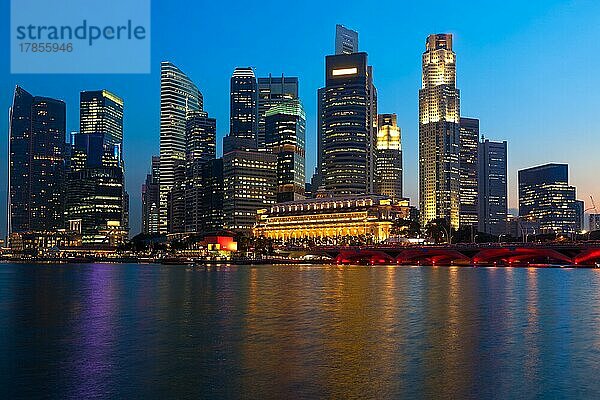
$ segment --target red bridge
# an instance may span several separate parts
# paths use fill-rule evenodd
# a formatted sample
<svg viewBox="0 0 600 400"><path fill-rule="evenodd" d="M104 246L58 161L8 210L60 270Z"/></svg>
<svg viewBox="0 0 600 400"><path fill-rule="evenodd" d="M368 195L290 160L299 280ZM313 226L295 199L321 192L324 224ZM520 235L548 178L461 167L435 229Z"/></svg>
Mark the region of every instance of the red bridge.
<svg viewBox="0 0 600 400"><path fill-rule="evenodd" d="M396 246L387 245L360 247L329 247L319 248L320 252L324 252L335 260L339 264L352 264L385 265L393 264L408 265L467 265L530 266L581 266L591 267L600 265L600 243L585 243L505 244L506 243L491 244L426 245Z"/></svg>

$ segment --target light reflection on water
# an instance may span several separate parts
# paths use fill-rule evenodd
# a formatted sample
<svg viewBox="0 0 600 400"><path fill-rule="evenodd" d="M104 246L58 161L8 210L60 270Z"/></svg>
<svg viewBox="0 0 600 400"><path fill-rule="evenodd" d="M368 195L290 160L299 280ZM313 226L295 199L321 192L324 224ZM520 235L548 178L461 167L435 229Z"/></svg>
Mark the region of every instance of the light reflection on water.
<svg viewBox="0 0 600 400"><path fill-rule="evenodd" d="M37 266L1 264L0 271L0 383L6 398L50 397L59 398L186 398L290 398L491 397L598 397L599 392L600 271L590 270L433 267L271 266L189 267L148 265L79 265Z"/></svg>

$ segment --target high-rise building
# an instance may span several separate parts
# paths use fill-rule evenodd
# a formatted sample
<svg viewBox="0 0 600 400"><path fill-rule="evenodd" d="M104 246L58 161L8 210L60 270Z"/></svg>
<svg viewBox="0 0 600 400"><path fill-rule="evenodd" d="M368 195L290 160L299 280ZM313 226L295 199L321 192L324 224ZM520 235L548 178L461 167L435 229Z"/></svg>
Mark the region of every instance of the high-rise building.
<svg viewBox="0 0 600 400"><path fill-rule="evenodd" d="M66 201L65 213L69 229L82 233L82 243L90 245L116 245L122 242L127 234L127 197L124 188L124 172L119 159L116 155L105 147L103 134L99 133L76 134L73 150L73 159L67 180Z"/></svg>
<svg viewBox="0 0 600 400"><path fill-rule="evenodd" d="M324 125L324 109L326 88L319 88L317 94L317 127L316 125L317 133L317 162L315 174L321 175L320 176L319 180L322 179L323 171L323 153ZM315 192L318 188L314 188Z"/></svg>
<svg viewBox="0 0 600 400"><path fill-rule="evenodd" d="M114 94L106 90L98 90L96 91L81 91L80 96L80 134L103 134L105 148L116 153L120 161L122 160L123 130L123 100Z"/></svg>
<svg viewBox="0 0 600 400"><path fill-rule="evenodd" d="M14 94L13 101L10 111L9 134L9 173L8 234L32 231L50 231L63 228L65 161L64 157L66 128L65 129L66 107L63 101L45 97L33 96L17 85Z"/></svg>
<svg viewBox="0 0 600 400"><path fill-rule="evenodd" d="M258 128L257 141L259 149L264 149L266 145L265 142L265 117L268 110L284 102L294 99L298 99L298 77L286 77L283 75L280 77L273 77L269 74L268 78L258 78Z"/></svg>
<svg viewBox="0 0 600 400"><path fill-rule="evenodd" d="M460 204L459 208L460 220L460 226L469 226L477 228L479 211L478 200L478 160L479 138L479 119L461 117L459 130L460 134L459 157L460 189Z"/></svg>
<svg viewBox="0 0 600 400"><path fill-rule="evenodd" d="M377 137L376 166L376 193L396 199L403 198L403 170L402 157L401 130L397 123L397 114L379 114L377 126L378 130Z"/></svg>
<svg viewBox="0 0 600 400"><path fill-rule="evenodd" d="M202 181L203 185L201 209L202 209L201 228L202 232L212 232L222 230L224 226L224 212L223 205L224 193L223 162L222 158L210 160L202 166Z"/></svg>
<svg viewBox="0 0 600 400"><path fill-rule="evenodd" d="M460 137L459 128L460 108L459 91L456 87L456 55L452 49L452 34L434 34L427 38L425 51L422 56L422 87L419 91L419 189L421 221L423 225L437 218L447 219L453 228L459 228L459 193L460 187L459 164L459 149Z"/></svg>
<svg viewBox="0 0 600 400"><path fill-rule="evenodd" d="M276 170L277 162L277 156L271 153L254 151L234 150L223 155L223 171L224 193L223 206L225 218L225 228L236 231L250 232L256 222L257 210L266 208L275 203L276 198L277 180Z"/></svg>
<svg viewBox="0 0 600 400"><path fill-rule="evenodd" d="M155 234L159 233L159 180L160 156L152 156L151 172L146 177L145 183L142 186L142 233L147 234Z"/></svg>
<svg viewBox="0 0 600 400"><path fill-rule="evenodd" d="M186 166L184 161L178 161L175 166L173 177L173 184L167 196L168 211L167 215L168 219L168 225L167 229L168 233L185 233L185 228L186 186Z"/></svg>
<svg viewBox="0 0 600 400"><path fill-rule="evenodd" d="M277 202L283 202L303 199L305 191L305 131L306 119L304 109L298 99L293 99L275 106L267 111L265 120L266 146L271 152L277 156Z"/></svg>
<svg viewBox="0 0 600 400"><path fill-rule="evenodd" d="M578 225L576 198L576 188L568 184L568 165L551 163L518 171L519 189L519 217L539 222L541 230L546 233L567 233L575 231Z"/></svg>
<svg viewBox="0 0 600 400"><path fill-rule="evenodd" d="M575 228L576 232L580 232L584 230L585 222L585 205L584 201L580 200L576 200L575 202L576 218L576 226Z"/></svg>
<svg viewBox="0 0 600 400"><path fill-rule="evenodd" d="M589 214L589 231L599 231L600 229L600 214L596 213L592 213L594 214Z"/></svg>
<svg viewBox="0 0 600 400"><path fill-rule="evenodd" d="M375 169L375 157L377 114L377 94L373 84L372 69L367 63L367 53L354 53L350 54L326 56L326 80L323 116L322 162L323 170L323 185L325 190L336 196L370 193L374 193Z"/></svg>
<svg viewBox="0 0 600 400"><path fill-rule="evenodd" d="M230 130L229 134L235 138L252 140L257 146L258 120L258 94L257 81L253 70L249 67L245 68L236 68L232 75L230 85Z"/></svg>
<svg viewBox="0 0 600 400"><path fill-rule="evenodd" d="M479 209L478 220L478 230L493 235L500 235L507 232L508 205L507 176L507 141L497 142L486 140L479 141L478 176L478 205ZM461 191L461 202L463 197Z"/></svg>
<svg viewBox="0 0 600 400"><path fill-rule="evenodd" d="M185 159L185 142L186 120L188 112L203 110L203 100L202 95L192 80L171 62L165 61L161 63L161 95L160 128L160 204L159 208L160 214L159 229L161 233L166 233L168 229L168 195L175 182L175 170Z"/></svg>
<svg viewBox="0 0 600 400"><path fill-rule="evenodd" d="M358 53L358 32L347 28L342 25L338 24L336 25L335 46L335 55L345 54Z"/></svg>
<svg viewBox="0 0 600 400"><path fill-rule="evenodd" d="M203 218L203 212L202 207L204 186L203 177L203 167L209 161L215 158L216 154L216 119L208 117L208 113L202 111L196 111L188 114L186 129L186 161L185 194L185 232L198 232L202 230Z"/></svg>
<svg viewBox="0 0 600 400"><path fill-rule="evenodd" d="M129 197L125 189L125 176L123 158L123 101L116 95L106 90L85 91L80 94L80 130L73 138L72 154L67 184L65 213L69 228L81 232L83 244L98 245L115 245L122 242L127 234L129 226Z"/></svg>

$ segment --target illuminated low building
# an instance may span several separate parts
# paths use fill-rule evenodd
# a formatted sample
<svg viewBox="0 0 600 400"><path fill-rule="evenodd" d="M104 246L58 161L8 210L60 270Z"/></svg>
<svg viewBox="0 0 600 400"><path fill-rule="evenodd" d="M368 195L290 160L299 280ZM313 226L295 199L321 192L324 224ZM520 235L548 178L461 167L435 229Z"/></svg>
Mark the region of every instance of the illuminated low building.
<svg viewBox="0 0 600 400"><path fill-rule="evenodd" d="M346 237L364 237L375 243L385 241L390 236L393 223L399 219L406 219L410 217L410 208L407 201L401 202L394 202L389 197L374 195L361 195L358 196L319 198L280 203L258 211L258 220L254 230L254 235L258 237L264 237L285 242L297 239L330 239Z"/></svg>
<svg viewBox="0 0 600 400"><path fill-rule="evenodd" d="M62 231L32 231L17 233L13 233L9 236L10 248L17 253L43 254L48 250L60 247L76 247L82 245L82 236L76 232L60 230Z"/></svg>

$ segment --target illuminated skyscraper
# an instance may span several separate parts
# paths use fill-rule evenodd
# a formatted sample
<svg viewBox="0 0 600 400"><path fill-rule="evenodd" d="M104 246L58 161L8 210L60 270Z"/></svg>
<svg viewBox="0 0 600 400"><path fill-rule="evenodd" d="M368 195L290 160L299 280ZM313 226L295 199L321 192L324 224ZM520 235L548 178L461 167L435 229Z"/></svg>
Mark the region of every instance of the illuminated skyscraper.
<svg viewBox="0 0 600 400"><path fill-rule="evenodd" d="M347 28L342 25L338 24L336 25L335 46L335 55L345 54L358 53L358 32Z"/></svg>
<svg viewBox="0 0 600 400"><path fill-rule="evenodd" d="M257 142L258 124L258 93L257 82L252 68L249 67L245 68L236 68L233 73L230 84L230 130L229 134L235 138L253 140L256 146Z"/></svg>
<svg viewBox="0 0 600 400"><path fill-rule="evenodd" d="M456 56L452 49L452 34L435 34L428 37L426 43L426 50L422 56L422 87L419 91L419 188L421 221L423 225L434 219L440 218L448 220L451 226L456 229L459 225L459 149L460 137L459 128L460 108L459 91L456 87Z"/></svg>
<svg viewBox="0 0 600 400"><path fill-rule="evenodd" d="M106 90L99 90L97 91L81 91L80 96L80 134L99 134L103 135L105 147L116 154L122 162L123 129L123 100L114 94Z"/></svg>
<svg viewBox="0 0 600 400"><path fill-rule="evenodd" d="M202 207L204 187L203 176L203 167L209 161L215 158L216 154L216 119L208 117L208 113L202 111L194 111L188 115L186 127L186 161L185 192L185 212L185 232L198 232L202 230Z"/></svg>
<svg viewBox="0 0 600 400"><path fill-rule="evenodd" d="M508 207L507 174L507 141L495 142L487 140L479 141L478 162L478 197L479 217L478 230L493 235L499 235L507 232ZM461 191L461 202L463 199L463 194Z"/></svg>
<svg viewBox="0 0 600 400"><path fill-rule="evenodd" d="M225 228L230 230L246 232L250 232L256 222L257 210L267 208L276 202L277 178L276 170L277 162L277 155L267 152L233 150L223 155L223 169L224 191L223 207L225 218Z"/></svg>
<svg viewBox="0 0 600 400"><path fill-rule="evenodd" d="M32 95L17 85L14 93L13 102L10 110L9 133L9 190L8 213L8 234L30 231L50 231L63 228L65 161L64 155L65 147L65 103L60 100Z"/></svg>
<svg viewBox="0 0 600 400"><path fill-rule="evenodd" d="M375 157L377 114L377 94L373 84L372 67L367 65L367 53L354 53L350 54L326 56L326 82L323 109L323 129L322 148L323 184L325 190L336 196L370 193L374 193L375 169Z"/></svg>
<svg viewBox="0 0 600 400"><path fill-rule="evenodd" d="M575 231L579 225L576 200L576 188L568 185L568 165L551 163L518 171L519 189L519 217L526 219L530 219L539 223L542 232L566 233Z"/></svg>
<svg viewBox="0 0 600 400"><path fill-rule="evenodd" d="M277 201L282 202L304 199L305 187L305 112L299 100L293 99L267 110L265 119L266 143L268 149L277 156Z"/></svg>
<svg viewBox="0 0 600 400"><path fill-rule="evenodd" d="M397 114L378 114L378 125L376 163L376 193L398 199L403 198L403 172L402 157L401 130L397 124Z"/></svg>
<svg viewBox="0 0 600 400"><path fill-rule="evenodd" d="M459 160L460 176L460 205L459 209L460 215L460 226L468 226L477 227L479 210L478 201L478 159L479 137L479 120L472 118L464 118L460 117L460 148Z"/></svg>
<svg viewBox="0 0 600 400"><path fill-rule="evenodd" d="M258 78L258 131L257 140L259 149L265 149L265 115L268 110L284 102L294 99L298 99L298 77L273 77L270 75L266 78Z"/></svg>
<svg viewBox="0 0 600 400"><path fill-rule="evenodd" d="M176 168L185 161L185 141L186 117L189 112L202 110L203 106L202 96L198 89L188 76L170 62L165 61L161 63L161 99L160 122L160 175L159 179L160 185L160 214L159 229L161 233L166 233L168 229L168 195L174 183Z"/></svg>

